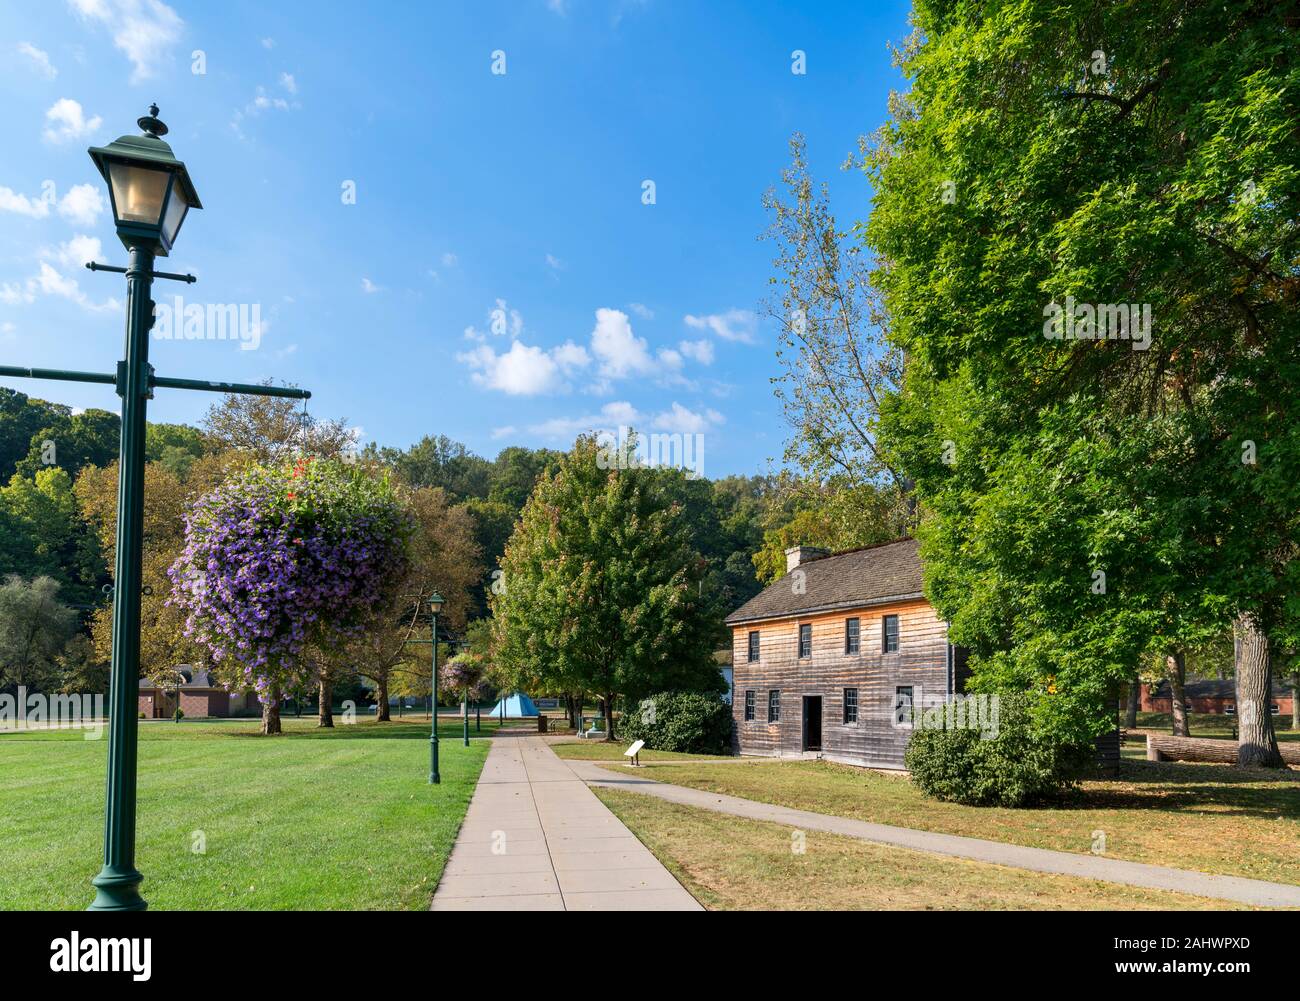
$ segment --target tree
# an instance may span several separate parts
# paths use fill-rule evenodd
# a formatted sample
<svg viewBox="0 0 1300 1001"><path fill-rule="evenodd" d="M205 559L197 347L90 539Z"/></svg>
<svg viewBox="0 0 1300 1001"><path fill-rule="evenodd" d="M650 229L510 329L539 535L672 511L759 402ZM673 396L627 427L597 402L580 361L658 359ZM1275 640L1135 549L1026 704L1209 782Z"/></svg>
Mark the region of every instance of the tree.
<svg viewBox="0 0 1300 1001"><path fill-rule="evenodd" d="M786 447L786 458L817 479L833 475L847 478L851 484L888 481L907 493L907 483L877 440L881 403L900 385L904 354L885 335L887 321L856 239L836 225L825 184L816 185L807 169L805 137L797 133L790 140L791 164L782 174L785 197L770 189L763 200L772 220L765 237L776 244L775 274L769 282L780 291L766 307L780 329L777 357L784 373L775 381L776 391L793 434Z"/></svg>
<svg viewBox="0 0 1300 1001"><path fill-rule="evenodd" d="M59 584L50 577L43 576L27 581L12 573L0 585L0 682L9 685L44 689L57 685L59 658L76 629L76 614L58 600Z"/></svg>
<svg viewBox="0 0 1300 1001"><path fill-rule="evenodd" d="M61 467L73 478L86 466L104 466L118 457L120 444L120 419L118 415L101 409L92 408L79 413L66 415L59 414L57 420L33 433L26 456L17 463L17 472L32 478L40 471L54 465Z"/></svg>
<svg viewBox="0 0 1300 1001"><path fill-rule="evenodd" d="M10 530L0 536L0 572L47 575L55 579L62 587L65 600L86 607L98 599L96 586L103 573L103 562L91 530L80 513L70 477L64 469L53 466L40 469L32 479L15 472L6 487L0 489L0 511L5 515L4 526Z"/></svg>
<svg viewBox="0 0 1300 1001"><path fill-rule="evenodd" d="M207 666L208 651L185 636L183 609L167 602L171 587L168 571L185 548L185 517L191 503L203 493L215 488L236 464L234 455L212 455L193 462L188 479L183 483L164 463L146 463L144 479L145 502L143 527L140 667L142 675L157 681L171 675L179 664ZM108 565L115 566L118 480L118 463L113 463L104 468L88 467L79 476L74 490L83 519L92 527ZM90 622L96 657L104 663L111 659L112 599L99 603ZM245 692L250 686L243 683L235 688Z"/></svg>
<svg viewBox="0 0 1300 1001"><path fill-rule="evenodd" d="M1270 633L1286 627L1286 597L1295 590L1300 432L1289 417L1300 403L1300 339L1296 310L1297 170L1295 56L1282 11L1241 1L1201 8L1163 2L1124 6L953 5L918 0L914 34L898 57L913 85L864 157L876 197L866 231L891 338L908 356L905 385L882 409L882 441L918 486L928 589L957 642L973 647L977 681L1025 687L1051 674L1057 694L1041 711L1086 732L1106 726L1110 694L1156 643L1168 649L1235 618L1246 640L1237 680L1259 730L1242 727L1241 763L1278 763L1267 705Z"/></svg>
<svg viewBox="0 0 1300 1001"><path fill-rule="evenodd" d="M263 702L263 734L280 733L279 706L282 693L300 685L308 670L302 655L309 645L329 650L362 631L371 614L389 599L389 587L405 578L410 524L387 477L342 462L302 458L292 465L252 467L196 501L186 522L186 546L169 572L173 584L171 601L186 611L186 632L210 650L219 676L229 685L253 685Z"/></svg>
<svg viewBox="0 0 1300 1001"><path fill-rule="evenodd" d="M491 466L486 460L472 453L462 444L442 435L424 437L408 450L386 449L379 450L378 457L395 468L402 479L410 485L420 487L442 487L455 501L462 501L472 497L485 498L488 494Z"/></svg>
<svg viewBox="0 0 1300 1001"><path fill-rule="evenodd" d="M0 480L6 481L16 470L17 464L28 455L33 438L40 429L54 425L61 419L67 419L71 413L71 408L30 398L26 394L0 386Z"/></svg>
<svg viewBox="0 0 1300 1001"><path fill-rule="evenodd" d="M355 444L353 434L342 419L320 420L299 409L295 401L286 398L235 394L222 396L221 402L210 407L204 419L203 430L217 450L234 449L246 454L259 464L275 464L303 454L329 459L344 457ZM263 385L272 385L268 379Z"/></svg>
<svg viewBox="0 0 1300 1001"><path fill-rule="evenodd" d="M534 450L519 446L511 446L501 450L494 461L489 476L489 486L487 500L505 505L517 513L522 509L540 476L545 472L555 470L563 454L550 449Z"/></svg>
<svg viewBox="0 0 1300 1001"><path fill-rule="evenodd" d="M641 468L601 468L601 449L593 435L581 436L553 474L544 475L528 502L502 559L503 589L491 597L494 620L494 656L504 670L519 678L538 678L548 691L594 692L604 700L607 739L613 740L613 699L619 695L630 701L659 690L722 691L722 681L712 655L717 626L701 587L708 564L694 548L682 506L672 495L673 480L658 470Z"/></svg>

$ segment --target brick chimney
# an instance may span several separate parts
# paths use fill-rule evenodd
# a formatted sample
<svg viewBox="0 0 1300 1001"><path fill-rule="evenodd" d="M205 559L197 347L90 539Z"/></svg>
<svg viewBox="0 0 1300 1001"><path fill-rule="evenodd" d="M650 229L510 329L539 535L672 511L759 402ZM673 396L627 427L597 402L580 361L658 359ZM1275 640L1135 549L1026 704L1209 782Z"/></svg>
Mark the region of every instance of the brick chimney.
<svg viewBox="0 0 1300 1001"><path fill-rule="evenodd" d="M804 564L829 555L829 551L823 548L808 546L795 546L785 550L786 566L786 572L789 573Z"/></svg>

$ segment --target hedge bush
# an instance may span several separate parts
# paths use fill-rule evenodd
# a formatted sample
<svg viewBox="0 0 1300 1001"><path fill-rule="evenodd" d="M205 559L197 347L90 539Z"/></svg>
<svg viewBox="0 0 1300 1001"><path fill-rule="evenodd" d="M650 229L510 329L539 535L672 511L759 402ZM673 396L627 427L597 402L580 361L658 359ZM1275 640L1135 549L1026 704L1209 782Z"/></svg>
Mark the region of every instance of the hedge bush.
<svg viewBox="0 0 1300 1001"><path fill-rule="evenodd" d="M1028 693L1000 697L998 736L983 740L978 729L916 729L904 757L913 781L927 796L968 805L1022 807L1054 798L1077 786L1079 780L1096 767L1096 748L1090 743L1085 745L1069 744L1035 726L1032 715L1033 697Z"/></svg>
<svg viewBox="0 0 1300 1001"><path fill-rule="evenodd" d="M662 692L624 709L619 726L620 737L626 741L644 740L646 748L677 752L707 754L728 754L731 748L732 708L717 695L691 692Z"/></svg>

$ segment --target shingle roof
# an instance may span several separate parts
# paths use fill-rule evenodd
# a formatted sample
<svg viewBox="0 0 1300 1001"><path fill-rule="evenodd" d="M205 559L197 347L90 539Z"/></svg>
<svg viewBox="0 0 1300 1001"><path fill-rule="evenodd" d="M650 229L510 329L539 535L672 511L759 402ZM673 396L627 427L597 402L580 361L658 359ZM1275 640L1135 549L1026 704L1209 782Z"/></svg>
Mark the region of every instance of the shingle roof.
<svg viewBox="0 0 1300 1001"><path fill-rule="evenodd" d="M804 613L865 606L922 596L922 572L916 541L909 538L826 556L806 563L769 586L726 618L728 624L783 617ZM801 587L797 588L795 574L802 570Z"/></svg>
<svg viewBox="0 0 1300 1001"><path fill-rule="evenodd" d="M1224 680L1212 679L1188 680L1184 686L1184 693L1187 698L1218 698L1231 700L1236 698L1235 682L1231 679ZM1274 677L1272 681L1273 687L1272 693L1273 697L1291 695L1292 684L1289 679ZM1170 686L1168 680L1160 680L1151 691L1150 698L1170 698Z"/></svg>

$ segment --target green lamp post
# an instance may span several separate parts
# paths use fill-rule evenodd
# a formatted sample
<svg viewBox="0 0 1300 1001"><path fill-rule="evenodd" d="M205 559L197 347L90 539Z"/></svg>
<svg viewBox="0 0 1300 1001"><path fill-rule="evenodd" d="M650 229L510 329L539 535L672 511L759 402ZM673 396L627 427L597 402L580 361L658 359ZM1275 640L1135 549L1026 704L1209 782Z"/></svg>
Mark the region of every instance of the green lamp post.
<svg viewBox="0 0 1300 1001"><path fill-rule="evenodd" d="M108 185L116 232L130 254L126 268L88 262L88 269L124 274L127 282L127 314L124 356L114 374L0 365L0 376L112 385L121 399L119 472L110 672L108 755L103 868L92 881L97 893L90 910L143 910L147 906L139 891L142 875L135 866L138 710L142 573L146 409L156 387L307 400L312 394L303 389L157 376L147 358L155 305L150 294L154 278L195 283L194 276L154 271L155 257L169 255L189 210L203 208L185 166L161 137L169 132L153 104L138 122L142 135L121 137L105 147L90 148L89 154Z"/></svg>
<svg viewBox="0 0 1300 1001"><path fill-rule="evenodd" d="M127 287L127 325L124 360L118 366L118 391L122 398L115 579L112 614L109 753L103 870L91 881L97 891L91 910L138 910L147 906L138 889L143 876L134 866L138 689L140 661L139 640L140 633L146 410L152 372L148 362L149 332L154 320L151 292L155 256L168 256L189 209L203 208L187 171L161 137L168 132L154 104L138 122L143 135L122 137L105 147L88 150L108 185L116 229L130 256L125 272Z"/></svg>
<svg viewBox="0 0 1300 1001"><path fill-rule="evenodd" d="M437 618L443 604L443 598L439 593L435 592L429 596L428 602L432 617L431 634L432 663L431 700L431 716L432 720L430 741L431 757L430 784L440 784L439 761L439 747L437 727L438 688L437 641Z"/></svg>

